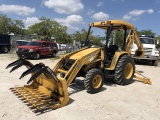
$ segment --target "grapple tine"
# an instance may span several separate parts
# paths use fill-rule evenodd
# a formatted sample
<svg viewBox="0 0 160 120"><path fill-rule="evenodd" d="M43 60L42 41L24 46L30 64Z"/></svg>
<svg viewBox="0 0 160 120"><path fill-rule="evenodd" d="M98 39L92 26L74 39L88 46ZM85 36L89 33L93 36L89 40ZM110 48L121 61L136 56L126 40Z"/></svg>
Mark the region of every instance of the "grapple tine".
<svg viewBox="0 0 160 120"><path fill-rule="evenodd" d="M44 75L48 78L52 78L57 81L58 81L58 79L53 72L48 66L45 66L43 72Z"/></svg>
<svg viewBox="0 0 160 120"><path fill-rule="evenodd" d="M35 65L24 72L22 74L19 79L20 79L29 74L33 72L36 72L37 69L39 69L38 64Z"/></svg>
<svg viewBox="0 0 160 120"><path fill-rule="evenodd" d="M10 72L11 72L17 69L23 65L27 66L25 67L30 67L34 65L28 61L24 60L22 60L18 62L16 66L12 68Z"/></svg>
<svg viewBox="0 0 160 120"><path fill-rule="evenodd" d="M13 66L17 65L21 60L20 58L19 60L17 60L9 64L6 68L6 69Z"/></svg>
<svg viewBox="0 0 160 120"><path fill-rule="evenodd" d="M14 66L10 71L10 73L15 70L22 66L24 61L20 61L17 63L18 64Z"/></svg>
<svg viewBox="0 0 160 120"><path fill-rule="evenodd" d="M38 71L28 80L27 84L28 84L35 79L42 73L43 73L44 68L38 68Z"/></svg>
<svg viewBox="0 0 160 120"><path fill-rule="evenodd" d="M26 61L22 64L24 65L25 65L25 66L30 68L34 66L30 61L24 60Z"/></svg>

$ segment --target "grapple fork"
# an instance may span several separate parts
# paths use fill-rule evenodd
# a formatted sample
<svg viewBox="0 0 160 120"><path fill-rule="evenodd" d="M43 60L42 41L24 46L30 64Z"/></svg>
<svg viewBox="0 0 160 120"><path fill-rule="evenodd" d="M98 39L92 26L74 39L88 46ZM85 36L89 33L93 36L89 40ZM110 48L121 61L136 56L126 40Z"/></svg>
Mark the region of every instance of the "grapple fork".
<svg viewBox="0 0 160 120"><path fill-rule="evenodd" d="M69 100L67 88L67 84L65 79L57 76L54 73L48 66L46 66L42 63L41 63L34 65L28 61L24 59L20 59L8 65L6 68L13 67L11 70L11 72L24 65L28 67L28 70L24 71L20 77L20 79L27 75L31 73L32 75L30 79L28 80L29 81L26 83L30 85L25 85L22 87L16 87L11 89L13 92L19 95L20 95L20 97L24 98L24 100L30 103L33 107L34 108L38 110L55 109L67 105L67 104Z"/></svg>

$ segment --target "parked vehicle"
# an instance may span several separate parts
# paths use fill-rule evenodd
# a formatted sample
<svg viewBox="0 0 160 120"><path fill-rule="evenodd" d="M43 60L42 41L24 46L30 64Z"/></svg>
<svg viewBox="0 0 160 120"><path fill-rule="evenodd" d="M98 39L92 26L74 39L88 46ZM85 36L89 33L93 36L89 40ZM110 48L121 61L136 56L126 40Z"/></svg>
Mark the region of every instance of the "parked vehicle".
<svg viewBox="0 0 160 120"><path fill-rule="evenodd" d="M57 42L58 50L61 51L65 50L66 44L58 44Z"/></svg>
<svg viewBox="0 0 160 120"><path fill-rule="evenodd" d="M152 62L152 65L157 66L158 66L159 52L156 47L155 41L154 40L154 36L152 35L140 35L139 37L140 41L143 45L144 53L144 57L134 57L136 49L137 49L137 46L134 42L131 50L131 55L134 59L136 61L143 61L141 62L145 61L148 62Z"/></svg>
<svg viewBox="0 0 160 120"><path fill-rule="evenodd" d="M16 40L17 47L18 46L22 46L26 45L30 42L32 41L24 40Z"/></svg>
<svg viewBox="0 0 160 120"><path fill-rule="evenodd" d="M10 35L0 35L0 52L4 53L8 53L11 49L11 42Z"/></svg>
<svg viewBox="0 0 160 120"><path fill-rule="evenodd" d="M65 48L66 53L69 53L75 51L74 48L76 47L72 45L67 45Z"/></svg>
<svg viewBox="0 0 160 120"><path fill-rule="evenodd" d="M54 55L55 57L58 51L58 48L56 43L52 42L40 41L32 41L30 42L26 45L22 46L18 46L17 51L16 50L17 55L21 58L21 57L30 58L38 59L42 56L46 56L50 55L54 57Z"/></svg>

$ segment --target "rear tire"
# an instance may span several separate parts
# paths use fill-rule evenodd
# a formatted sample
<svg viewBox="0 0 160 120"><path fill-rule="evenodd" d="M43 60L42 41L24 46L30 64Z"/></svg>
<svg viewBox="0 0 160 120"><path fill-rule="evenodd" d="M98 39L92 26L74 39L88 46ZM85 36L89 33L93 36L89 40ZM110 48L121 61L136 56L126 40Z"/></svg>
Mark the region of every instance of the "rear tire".
<svg viewBox="0 0 160 120"><path fill-rule="evenodd" d="M125 55L121 57L117 63L115 70L115 74L114 78L115 76L114 80L117 84L121 85L125 85L129 84L133 81L133 77L135 72L135 65L134 61L130 56L126 55Z"/></svg>
<svg viewBox="0 0 160 120"><path fill-rule="evenodd" d="M96 68L89 70L86 75L86 77L84 81L84 85L88 93L95 93L99 92L102 88L104 79L104 75L103 75L102 71Z"/></svg>
<svg viewBox="0 0 160 120"><path fill-rule="evenodd" d="M152 63L153 66L158 66L158 60L153 60Z"/></svg>

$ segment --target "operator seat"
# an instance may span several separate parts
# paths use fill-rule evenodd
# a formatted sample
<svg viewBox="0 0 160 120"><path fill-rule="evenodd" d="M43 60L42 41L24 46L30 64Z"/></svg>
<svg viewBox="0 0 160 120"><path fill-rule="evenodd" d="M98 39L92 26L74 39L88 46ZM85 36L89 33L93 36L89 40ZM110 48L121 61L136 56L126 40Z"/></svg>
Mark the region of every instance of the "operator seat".
<svg viewBox="0 0 160 120"><path fill-rule="evenodd" d="M119 48L117 45L110 45L106 51L106 57L105 62L105 66L108 67L111 65L112 60L115 53Z"/></svg>
<svg viewBox="0 0 160 120"><path fill-rule="evenodd" d="M107 54L114 55L116 51L117 51L119 47L116 45L110 45L107 51Z"/></svg>

